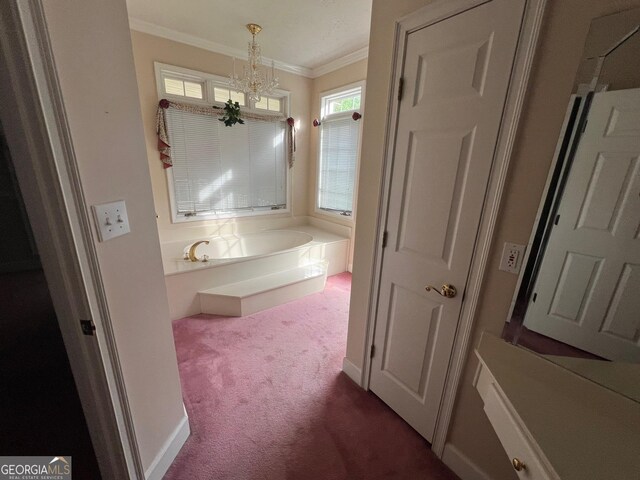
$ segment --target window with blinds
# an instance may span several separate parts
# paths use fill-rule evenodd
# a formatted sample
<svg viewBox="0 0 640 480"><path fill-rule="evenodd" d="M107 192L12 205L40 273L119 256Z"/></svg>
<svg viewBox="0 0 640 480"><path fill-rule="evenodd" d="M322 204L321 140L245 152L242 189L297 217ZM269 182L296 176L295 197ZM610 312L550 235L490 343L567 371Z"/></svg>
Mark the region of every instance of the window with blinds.
<svg viewBox="0 0 640 480"><path fill-rule="evenodd" d="M287 184L288 176L286 122L244 119L245 123L227 127L215 117L190 113L169 107L165 113L172 154L173 167L167 170L172 222L192 220L258 215L287 211ZM276 90L269 96L258 102L249 99L243 92L230 89L228 78L175 66L154 62L158 97L180 102L221 107L230 99L240 105L243 112L258 113L264 116L287 117L289 108L289 93L283 90Z"/></svg>
<svg viewBox="0 0 640 480"><path fill-rule="evenodd" d="M353 111L359 109L362 95L361 86L322 97L322 110L324 114L320 126L320 142L319 165L317 192L317 206L320 210L345 216L351 216L353 209L354 193L358 160L361 122L352 118Z"/></svg>
<svg viewBox="0 0 640 480"><path fill-rule="evenodd" d="M278 209L286 207L286 176L285 123L245 119L245 125L236 124L232 128L226 127L215 117L200 115L169 108L166 113L173 160L172 174L174 191L174 203L178 215L217 215L237 212Z"/></svg>

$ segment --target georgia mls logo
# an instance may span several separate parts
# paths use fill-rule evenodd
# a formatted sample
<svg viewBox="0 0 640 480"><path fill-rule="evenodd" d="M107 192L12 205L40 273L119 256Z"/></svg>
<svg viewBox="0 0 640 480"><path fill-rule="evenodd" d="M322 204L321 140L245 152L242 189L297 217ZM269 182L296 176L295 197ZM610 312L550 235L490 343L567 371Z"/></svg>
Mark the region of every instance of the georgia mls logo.
<svg viewBox="0 0 640 480"><path fill-rule="evenodd" d="M49 463L49 465L55 464L55 463L59 462L64 465L63 466L64 469L69 471L70 473L70 469L69 462L64 458L66 457L59 456L61 457L55 456ZM57 469L61 466L59 465L55 467Z"/></svg>
<svg viewBox="0 0 640 480"><path fill-rule="evenodd" d="M0 480L71 480L72 476L71 456L37 457L25 456L23 457L0 457Z"/></svg>

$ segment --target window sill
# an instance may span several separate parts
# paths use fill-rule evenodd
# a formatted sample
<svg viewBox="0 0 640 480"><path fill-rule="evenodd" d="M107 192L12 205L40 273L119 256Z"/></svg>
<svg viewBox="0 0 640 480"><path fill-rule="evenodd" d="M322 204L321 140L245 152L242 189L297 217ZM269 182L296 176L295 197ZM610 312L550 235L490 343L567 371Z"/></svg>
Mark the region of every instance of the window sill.
<svg viewBox="0 0 640 480"><path fill-rule="evenodd" d="M332 212L316 208L315 210L315 214L326 219L326 220L344 224L351 225L354 223L354 219L353 212L351 216L342 215L337 212Z"/></svg>
<svg viewBox="0 0 640 480"><path fill-rule="evenodd" d="M238 212L230 212L226 214L207 214L188 216L173 214L171 221L172 224L177 224L202 221L209 221L224 220L244 218L245 219L257 217L262 217L274 215L284 215L291 216L291 211L289 207L285 209L258 211L249 211L240 213Z"/></svg>

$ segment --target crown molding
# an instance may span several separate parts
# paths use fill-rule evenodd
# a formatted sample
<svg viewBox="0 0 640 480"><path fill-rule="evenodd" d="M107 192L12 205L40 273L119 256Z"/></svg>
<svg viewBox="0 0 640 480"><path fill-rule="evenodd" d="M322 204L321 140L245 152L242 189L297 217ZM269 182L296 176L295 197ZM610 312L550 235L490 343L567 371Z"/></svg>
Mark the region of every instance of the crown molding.
<svg viewBox="0 0 640 480"><path fill-rule="evenodd" d="M238 58L243 58L247 55L245 49L238 49L230 47L198 37L161 26L130 17L129 20L130 29L182 43L214 52ZM311 78L312 70L306 67L290 64L274 59L263 57L263 59L267 64L273 61L275 68L284 71Z"/></svg>
<svg viewBox="0 0 640 480"><path fill-rule="evenodd" d="M369 47L367 46L341 57L313 69L312 70L311 78L316 78L361 60L368 58Z"/></svg>
<svg viewBox="0 0 640 480"><path fill-rule="evenodd" d="M130 29L152 35L182 43L199 48L237 58L243 58L247 55L245 50L226 46L221 44L155 24L131 17L129 17L129 21ZM310 78L315 78L338 69L368 57L368 46L356 51L312 69L307 67L291 64L274 59L263 57L263 59L267 64L273 61L275 68L280 70Z"/></svg>

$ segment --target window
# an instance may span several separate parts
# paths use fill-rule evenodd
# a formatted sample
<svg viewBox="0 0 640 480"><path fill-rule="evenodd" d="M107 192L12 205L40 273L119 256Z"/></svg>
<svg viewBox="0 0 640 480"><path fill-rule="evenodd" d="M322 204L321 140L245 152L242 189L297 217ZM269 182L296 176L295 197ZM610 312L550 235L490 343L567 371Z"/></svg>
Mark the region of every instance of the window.
<svg viewBox="0 0 640 480"><path fill-rule="evenodd" d="M173 221L179 221L270 213L278 213L287 208L287 182L288 176L286 122L257 120L245 118L245 123L227 127L215 117L169 108L166 112L167 127L170 140L173 168L167 169ZM160 98L171 98L184 103L212 104L222 106L229 98L243 106L245 111L253 111L278 117L285 114L288 97L286 92L278 92L278 96L261 98L261 102L249 102L243 93L230 89L227 78L156 64Z"/></svg>
<svg viewBox="0 0 640 480"><path fill-rule="evenodd" d="M245 106L245 97L244 93L226 88L218 87L214 87L214 101L217 102L226 103L230 99L234 102L238 102L240 106Z"/></svg>
<svg viewBox="0 0 640 480"><path fill-rule="evenodd" d="M326 97L325 98L323 112L323 116L326 116L338 113L352 111L360 109L361 97L361 86L356 89L350 90Z"/></svg>
<svg viewBox="0 0 640 480"><path fill-rule="evenodd" d="M317 208L327 213L338 214L345 216L351 216L353 211L353 203L358 161L361 125L361 121L355 121L352 117L353 112L360 109L362 98L362 85L322 96L321 103L320 145L317 193Z"/></svg>
<svg viewBox="0 0 640 480"><path fill-rule="evenodd" d="M194 71L177 67L156 63L155 68L159 86L158 93L160 98L167 97L179 101L192 101L202 104L224 104L230 99L234 102L238 102L240 106L263 113L269 113L287 115L287 93L279 90L276 95L268 96L263 96L259 102L249 102L244 93L229 88L229 78Z"/></svg>
<svg viewBox="0 0 640 480"><path fill-rule="evenodd" d="M182 96L190 98L203 99L203 84L169 77L164 77L164 84L165 92L172 95Z"/></svg>
<svg viewBox="0 0 640 480"><path fill-rule="evenodd" d="M286 203L285 127L283 122L270 122L246 119L244 125L237 124L230 128L219 122L218 118L185 112L174 109L167 109L167 123L172 146L172 171L177 214L219 214L242 210L270 209L274 207L284 207Z"/></svg>
<svg viewBox="0 0 640 480"><path fill-rule="evenodd" d="M254 106L256 109L272 111L273 112L281 112L281 103L280 99L271 97L263 96L260 101L255 103Z"/></svg>

